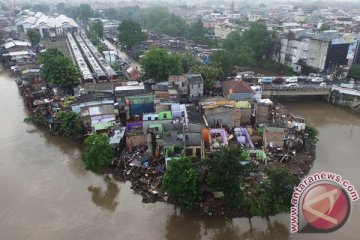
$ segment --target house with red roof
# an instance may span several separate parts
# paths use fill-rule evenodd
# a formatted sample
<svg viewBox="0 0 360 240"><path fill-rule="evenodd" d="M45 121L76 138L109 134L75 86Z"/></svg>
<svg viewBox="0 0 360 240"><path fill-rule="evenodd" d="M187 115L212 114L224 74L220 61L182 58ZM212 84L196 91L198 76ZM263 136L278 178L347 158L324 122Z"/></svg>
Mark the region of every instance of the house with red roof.
<svg viewBox="0 0 360 240"><path fill-rule="evenodd" d="M230 100L234 100L241 101L246 100L250 101L254 99L254 93L252 89L249 85L249 84L243 81L239 80L229 80L222 82L223 95L228 99Z"/></svg>

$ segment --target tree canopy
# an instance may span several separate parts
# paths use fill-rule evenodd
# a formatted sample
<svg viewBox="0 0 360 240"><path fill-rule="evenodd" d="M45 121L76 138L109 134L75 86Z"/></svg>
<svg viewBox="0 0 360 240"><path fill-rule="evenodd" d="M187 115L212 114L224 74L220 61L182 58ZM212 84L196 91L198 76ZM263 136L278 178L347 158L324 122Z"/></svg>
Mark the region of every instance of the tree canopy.
<svg viewBox="0 0 360 240"><path fill-rule="evenodd" d="M47 4L35 4L32 6L32 10L35 12L39 12L48 13L50 9L49 5Z"/></svg>
<svg viewBox="0 0 360 240"><path fill-rule="evenodd" d="M268 208L270 213L287 212L290 210L291 204L291 200L293 192L294 187L299 184L299 178L295 177L290 174L288 170L279 168L270 168L267 173L268 178L263 184L264 189L268 199L269 199L269 204Z"/></svg>
<svg viewBox="0 0 360 240"><path fill-rule="evenodd" d="M352 77L356 79L360 79L360 64L354 64L352 65L351 66L349 70L348 75L348 76Z"/></svg>
<svg viewBox="0 0 360 240"><path fill-rule="evenodd" d="M54 123L55 127L54 132L58 135L73 138L75 139L81 136L81 134L83 131L83 126L80 114L70 111L61 111L57 113Z"/></svg>
<svg viewBox="0 0 360 240"><path fill-rule="evenodd" d="M118 29L119 33L118 32L118 37L119 41L126 45L126 47L130 50L135 45L145 40L146 40L147 36L146 33L142 32L141 27L141 25L137 23L130 20L125 20L119 25Z"/></svg>
<svg viewBox="0 0 360 240"><path fill-rule="evenodd" d="M104 33L104 28L103 23L99 20L95 20L90 23L89 30L93 36L94 35L97 39L103 39Z"/></svg>
<svg viewBox="0 0 360 240"><path fill-rule="evenodd" d="M28 38L29 38L30 41L32 46L34 46L38 44L39 43L40 43L41 36L40 32L36 29L28 29L26 33Z"/></svg>
<svg viewBox="0 0 360 240"><path fill-rule="evenodd" d="M202 42L205 36L205 30L202 22L200 19L194 23L190 25L188 34L189 38L195 42L196 43Z"/></svg>
<svg viewBox="0 0 360 240"><path fill-rule="evenodd" d="M218 67L211 64L212 65L207 65L200 63L198 64L193 66L190 70L191 73L200 73L202 76L204 83L205 92L206 91L211 91L214 83L217 80L222 76L222 72L221 68Z"/></svg>
<svg viewBox="0 0 360 240"><path fill-rule="evenodd" d="M179 159L174 159L170 161L162 181L162 188L172 197L176 199L183 204L187 205L191 203L196 199L199 198L199 183L198 176L192 162L190 158L183 157Z"/></svg>
<svg viewBox="0 0 360 240"><path fill-rule="evenodd" d="M207 170L207 183L210 191L214 192L217 191L222 191L224 194L224 199L229 205L234 206L239 206L243 201L243 193L240 187L241 185L241 181L240 177L247 177L253 169L252 163L242 166L239 161L244 161L244 153L245 149L235 148L237 149L221 148L216 151L210 156L203 160L203 164Z"/></svg>
<svg viewBox="0 0 360 240"><path fill-rule="evenodd" d="M141 58L140 63L145 73L144 75L145 79L151 78L158 82L167 81L170 75L177 75L183 73L181 61L181 57L177 54L172 53L165 49L159 48L152 48Z"/></svg>
<svg viewBox="0 0 360 240"><path fill-rule="evenodd" d="M114 155L114 151L112 147L108 142L108 137L100 134L94 134L96 135L91 135L86 138L84 144L85 142L85 150L82 156L82 159L84 163L87 170L95 171L99 167L105 167L111 165Z"/></svg>
<svg viewBox="0 0 360 240"><path fill-rule="evenodd" d="M277 33L272 31L268 31L266 25L257 21L256 23L251 23L249 29L245 30L241 36L238 32L231 32L223 42L223 46L224 50L215 52L212 57L212 62L221 68L225 75L233 75L233 69L234 65L249 66L269 67L273 68L275 66L279 72L288 72L288 69L279 64L275 65L271 59L274 51L278 46L279 41Z"/></svg>
<svg viewBox="0 0 360 240"><path fill-rule="evenodd" d="M316 140L318 140L319 133L318 128L317 130L314 126L307 124L305 127L305 133L307 133L311 139Z"/></svg>
<svg viewBox="0 0 360 240"><path fill-rule="evenodd" d="M80 16L78 16L81 20L86 21L91 17L92 17L93 13L93 10L92 10L90 5L88 4L82 4L84 3L80 4L78 11L79 15Z"/></svg>
<svg viewBox="0 0 360 240"><path fill-rule="evenodd" d="M64 13L65 9L65 5L66 7L65 3L61 2L56 4L56 9L58 13Z"/></svg>
<svg viewBox="0 0 360 240"><path fill-rule="evenodd" d="M135 21L141 24L143 28L157 32L163 33L172 36L186 36L187 32L187 27L185 22L182 18L171 13L169 11L166 7L152 7L150 8L142 9L134 14L131 18Z"/></svg>
<svg viewBox="0 0 360 240"><path fill-rule="evenodd" d="M40 73L43 78L50 83L57 85L69 92L73 87L78 85L79 83L80 74L78 70L74 65L72 61L56 48L49 48L44 52L39 55L39 60L42 65Z"/></svg>

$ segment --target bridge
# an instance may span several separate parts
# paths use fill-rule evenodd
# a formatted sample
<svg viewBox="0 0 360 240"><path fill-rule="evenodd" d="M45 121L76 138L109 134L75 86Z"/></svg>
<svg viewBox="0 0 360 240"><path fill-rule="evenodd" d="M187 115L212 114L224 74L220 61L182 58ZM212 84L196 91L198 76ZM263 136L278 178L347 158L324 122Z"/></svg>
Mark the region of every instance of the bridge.
<svg viewBox="0 0 360 240"><path fill-rule="evenodd" d="M296 87L276 86L262 86L262 94L264 97L279 96L329 96L331 92L332 87L330 86L321 87L318 85L300 85Z"/></svg>

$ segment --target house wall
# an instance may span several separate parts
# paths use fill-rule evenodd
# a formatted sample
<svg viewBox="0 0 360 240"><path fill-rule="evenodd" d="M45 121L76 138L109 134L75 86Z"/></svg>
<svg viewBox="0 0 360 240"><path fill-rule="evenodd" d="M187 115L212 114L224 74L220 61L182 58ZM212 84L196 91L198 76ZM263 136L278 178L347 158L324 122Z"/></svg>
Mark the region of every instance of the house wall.
<svg viewBox="0 0 360 240"><path fill-rule="evenodd" d="M251 122L251 117L252 109L250 108L248 109L241 109L240 123L243 124L250 124Z"/></svg>
<svg viewBox="0 0 360 240"><path fill-rule="evenodd" d="M309 41L308 53L308 57L306 63L308 65L312 67L317 69L322 70L325 68L325 63L329 45L329 42L321 40L311 39Z"/></svg>
<svg viewBox="0 0 360 240"><path fill-rule="evenodd" d="M299 60L302 59L306 62L309 42L309 39L293 40L283 39L281 40L280 57L280 63L281 63L290 67L296 72L300 72L301 70L300 66L298 64Z"/></svg>
<svg viewBox="0 0 360 240"><path fill-rule="evenodd" d="M214 33L215 37L221 38L222 39L226 39L227 35L232 32L235 31L237 31L237 29L228 27L224 27L220 25L216 25L218 26L215 26L215 30Z"/></svg>
<svg viewBox="0 0 360 240"><path fill-rule="evenodd" d="M132 145L132 147L141 146L147 146L147 143L144 135L143 134L139 135L128 135L127 133L126 138L126 143L128 150Z"/></svg>
<svg viewBox="0 0 360 240"><path fill-rule="evenodd" d="M256 112L256 123L264 123L268 122L269 114L269 106L267 105L260 105L256 104L255 106Z"/></svg>
<svg viewBox="0 0 360 240"><path fill-rule="evenodd" d="M171 120L155 120L153 121L143 121L143 130L144 134L147 133L148 127L151 124L165 124L170 123L173 121Z"/></svg>
<svg viewBox="0 0 360 240"><path fill-rule="evenodd" d="M156 98L158 98L169 99L170 97L168 90L164 90L166 91L154 91L154 94Z"/></svg>
<svg viewBox="0 0 360 240"><path fill-rule="evenodd" d="M272 142L275 146L282 147L283 145L283 141L284 133L282 128L282 130L277 128L265 128L265 130L263 136L264 146L267 147L268 147L270 142Z"/></svg>
<svg viewBox="0 0 360 240"><path fill-rule="evenodd" d="M169 86L173 86L177 85L181 93L187 93L187 79L185 75L181 75L177 76L170 76L168 80Z"/></svg>
<svg viewBox="0 0 360 240"><path fill-rule="evenodd" d="M236 100L240 101L247 100L253 100L253 95L255 94L251 93L231 93L233 94L228 94L228 97L226 97L230 100Z"/></svg>
<svg viewBox="0 0 360 240"><path fill-rule="evenodd" d="M225 125L231 128L238 127L241 125L242 121L241 122L242 109L233 108L225 107L216 107L218 108L208 109L205 112L205 116L210 126L215 125L216 125L217 121L223 125Z"/></svg>
<svg viewBox="0 0 360 240"><path fill-rule="evenodd" d="M196 83L194 84L189 84L189 99L190 101L196 99L197 99L202 96L203 96L204 89L203 87L203 83Z"/></svg>

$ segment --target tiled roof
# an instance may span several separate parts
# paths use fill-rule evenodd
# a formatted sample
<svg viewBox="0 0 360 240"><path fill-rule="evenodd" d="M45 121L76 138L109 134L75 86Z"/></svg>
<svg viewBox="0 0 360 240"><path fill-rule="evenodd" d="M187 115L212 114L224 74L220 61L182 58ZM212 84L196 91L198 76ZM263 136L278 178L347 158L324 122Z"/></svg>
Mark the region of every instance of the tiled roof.
<svg viewBox="0 0 360 240"><path fill-rule="evenodd" d="M244 81L228 80L229 81L224 81L222 84L224 94L235 93L253 93L253 91L249 85L245 82Z"/></svg>

